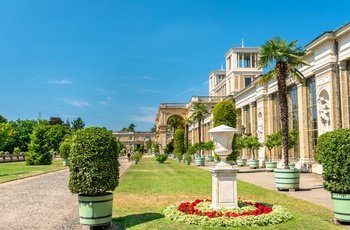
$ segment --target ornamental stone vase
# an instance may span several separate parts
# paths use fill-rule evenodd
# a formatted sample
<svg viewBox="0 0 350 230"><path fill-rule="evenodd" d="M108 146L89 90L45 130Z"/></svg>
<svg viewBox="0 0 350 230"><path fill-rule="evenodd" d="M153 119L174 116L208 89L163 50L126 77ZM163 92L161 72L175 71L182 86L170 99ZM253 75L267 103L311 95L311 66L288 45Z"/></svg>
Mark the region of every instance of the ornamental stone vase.
<svg viewBox="0 0 350 230"><path fill-rule="evenodd" d="M232 152L232 139L235 132L238 132L238 130L234 128L225 125L221 125L211 129L208 131L212 136L214 142L215 148L215 153L221 158L221 162L215 166L217 167L215 168L231 168L231 165L226 163L226 159L228 155Z"/></svg>

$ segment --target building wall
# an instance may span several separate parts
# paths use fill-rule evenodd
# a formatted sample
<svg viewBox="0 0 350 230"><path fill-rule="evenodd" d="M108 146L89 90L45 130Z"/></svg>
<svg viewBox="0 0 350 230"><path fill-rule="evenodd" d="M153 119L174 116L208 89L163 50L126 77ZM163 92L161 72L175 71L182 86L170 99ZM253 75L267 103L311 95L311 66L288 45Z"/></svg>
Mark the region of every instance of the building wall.
<svg viewBox="0 0 350 230"><path fill-rule="evenodd" d="M301 169L311 169L320 173L322 169L315 160L315 148L318 136L326 132L341 128L349 128L350 122L350 22L333 31L325 32L306 45L306 55L304 59L311 65L299 68L305 79L302 83L298 82L292 78L288 79L288 88L294 87L298 95L292 99L297 101L296 113L298 118L293 121L290 117L290 124L295 126L300 133L299 145L292 152L292 161ZM240 131L242 126L246 126L246 132L258 136L261 143L265 142L268 135L274 133L280 127L277 82L272 81L263 85L258 85L257 81L262 71L257 70L257 65L252 64L254 55L247 56L244 62L242 54L257 52L257 48L238 47L230 49L226 54L226 68L225 77L222 77L223 70L213 71L209 74L209 96L223 96L224 91L227 97L233 97L236 107L240 110L236 128ZM211 140L210 134L205 134L212 126L210 114L202 125L202 141ZM193 123L190 127L190 136L193 143L198 142L198 125ZM259 149L258 158L262 167L264 163L268 158L268 151L263 147ZM282 162L281 149L276 147L273 152L273 159ZM248 86L245 78L251 76L251 82ZM244 157L249 158L249 153L243 152Z"/></svg>

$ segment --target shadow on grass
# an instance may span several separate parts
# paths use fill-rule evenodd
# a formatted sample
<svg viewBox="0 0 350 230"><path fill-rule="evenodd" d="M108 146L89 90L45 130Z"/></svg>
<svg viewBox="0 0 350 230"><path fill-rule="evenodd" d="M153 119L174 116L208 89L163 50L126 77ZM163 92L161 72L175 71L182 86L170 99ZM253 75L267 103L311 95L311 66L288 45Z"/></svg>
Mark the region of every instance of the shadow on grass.
<svg viewBox="0 0 350 230"><path fill-rule="evenodd" d="M114 218L112 220L119 230L126 229L127 229L136 225L159 219L164 218L164 215L163 215L159 213L141 213L143 214L138 214L130 215L122 217Z"/></svg>

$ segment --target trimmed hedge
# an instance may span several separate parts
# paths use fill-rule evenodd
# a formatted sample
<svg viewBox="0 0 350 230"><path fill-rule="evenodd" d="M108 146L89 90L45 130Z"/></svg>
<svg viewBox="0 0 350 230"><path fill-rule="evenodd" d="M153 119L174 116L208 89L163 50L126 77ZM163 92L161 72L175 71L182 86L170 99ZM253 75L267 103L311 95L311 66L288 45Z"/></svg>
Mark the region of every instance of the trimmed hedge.
<svg viewBox="0 0 350 230"><path fill-rule="evenodd" d="M319 163L323 165L323 170L324 188L332 193L349 194L350 192L350 129L339 129L334 131L323 133L318 139L316 151L316 158Z"/></svg>

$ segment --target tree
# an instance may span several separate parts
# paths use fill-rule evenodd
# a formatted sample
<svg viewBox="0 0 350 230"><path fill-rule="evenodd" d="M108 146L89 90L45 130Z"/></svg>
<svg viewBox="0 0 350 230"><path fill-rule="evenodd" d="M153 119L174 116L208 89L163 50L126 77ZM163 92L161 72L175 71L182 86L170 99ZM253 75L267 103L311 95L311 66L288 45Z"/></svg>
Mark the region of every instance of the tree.
<svg viewBox="0 0 350 230"><path fill-rule="evenodd" d="M173 116L169 118L167 122L167 124L168 128L172 130L173 134L175 134L175 131L180 124L180 119L178 117L174 116Z"/></svg>
<svg viewBox="0 0 350 230"><path fill-rule="evenodd" d="M7 121L7 119L1 115L0 116L0 123L6 123Z"/></svg>
<svg viewBox="0 0 350 230"><path fill-rule="evenodd" d="M154 123L154 126L149 130L154 133L156 132L156 125Z"/></svg>
<svg viewBox="0 0 350 230"><path fill-rule="evenodd" d="M56 125L57 124L62 125L64 123L61 118L57 117L50 117L49 123L52 125Z"/></svg>
<svg viewBox="0 0 350 230"><path fill-rule="evenodd" d="M178 159L181 159L182 156L185 152L185 139L184 130L182 128L178 128L175 132L174 139L174 153Z"/></svg>
<svg viewBox="0 0 350 230"><path fill-rule="evenodd" d="M201 151L201 127L202 121L204 118L209 112L209 111L205 104L201 103L195 103L191 108L191 114L190 119L191 119L198 122L198 144L200 153L202 156Z"/></svg>
<svg viewBox="0 0 350 230"><path fill-rule="evenodd" d="M189 124L193 123L191 122L193 121L189 118L185 118L183 121L183 123L185 127L185 147L187 152L189 144L188 141L189 143L188 133L189 135Z"/></svg>
<svg viewBox="0 0 350 230"><path fill-rule="evenodd" d="M254 150L257 150L262 146L260 142L259 141L257 136L246 136L242 139L243 147L251 150L252 156L252 160L255 160L255 157Z"/></svg>
<svg viewBox="0 0 350 230"><path fill-rule="evenodd" d="M265 142L265 146L268 148L269 152L269 161L272 162L272 154L271 152L274 147L279 146L282 144L282 139L280 129L278 132L268 135L267 136L267 141Z"/></svg>
<svg viewBox="0 0 350 230"><path fill-rule="evenodd" d="M81 117L77 117L77 119L76 119L71 122L72 128L75 132L76 131L79 129L83 129L85 127L85 123L83 121Z"/></svg>
<svg viewBox="0 0 350 230"><path fill-rule="evenodd" d="M29 165L48 165L52 163L52 157L50 153L51 148L49 144L47 142L47 135L49 128L50 130L50 125L43 122L39 122L39 123L35 128L32 133L30 137L31 141L29 145L29 153L27 158L26 156L26 164Z"/></svg>
<svg viewBox="0 0 350 230"><path fill-rule="evenodd" d="M237 122L236 115L236 110L235 106L231 100L225 100L220 102L215 105L212 114L213 112L213 126L216 127L220 125L226 125L232 127L236 127L236 120Z"/></svg>
<svg viewBox="0 0 350 230"><path fill-rule="evenodd" d="M129 131L131 132L135 132L135 129L136 125L132 123L131 123L128 128Z"/></svg>
<svg viewBox="0 0 350 230"><path fill-rule="evenodd" d="M296 45L298 41L295 40L288 44L285 40L279 37L274 37L267 41L260 47L258 52L259 58L259 69L271 67L270 68L267 73L262 75L258 83L263 84L273 79L277 79L277 81L279 96L280 112L281 116L280 117L282 129L282 141L285 169L289 169L288 138L288 114L287 91L287 86L286 79L290 75L302 83L304 77L301 72L297 70L297 67L304 65L310 65L305 61L301 59L305 56L305 51L303 51L301 47L297 47Z"/></svg>
<svg viewBox="0 0 350 230"><path fill-rule="evenodd" d="M16 134L13 126L13 122L3 122L5 123L0 123L0 151L5 151L12 152L14 147L13 144L15 142L15 138Z"/></svg>
<svg viewBox="0 0 350 230"><path fill-rule="evenodd" d="M24 152L28 151L28 146L30 142L30 136L37 125L37 121L33 120L22 120L18 119L14 124L14 129L16 133L16 148L17 146L20 150L20 151Z"/></svg>

